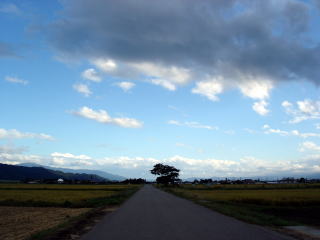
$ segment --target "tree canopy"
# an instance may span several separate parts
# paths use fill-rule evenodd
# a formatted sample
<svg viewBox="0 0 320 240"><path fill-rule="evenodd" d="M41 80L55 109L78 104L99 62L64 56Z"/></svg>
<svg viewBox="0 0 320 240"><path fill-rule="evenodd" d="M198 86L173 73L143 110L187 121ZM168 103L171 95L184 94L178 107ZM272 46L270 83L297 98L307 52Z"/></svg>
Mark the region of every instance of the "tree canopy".
<svg viewBox="0 0 320 240"><path fill-rule="evenodd" d="M161 175L156 179L157 183L165 184L169 184L169 183L173 184L179 181L180 180L179 177L178 179L180 170L172 166L166 165L159 163L155 165L154 165L152 170L150 170L151 173L155 175Z"/></svg>

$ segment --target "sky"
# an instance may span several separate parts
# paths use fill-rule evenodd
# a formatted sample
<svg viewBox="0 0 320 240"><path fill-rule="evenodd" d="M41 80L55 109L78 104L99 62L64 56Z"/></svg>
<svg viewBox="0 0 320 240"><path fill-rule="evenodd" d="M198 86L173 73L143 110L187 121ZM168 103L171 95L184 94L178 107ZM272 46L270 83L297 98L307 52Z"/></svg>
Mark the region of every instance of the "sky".
<svg viewBox="0 0 320 240"><path fill-rule="evenodd" d="M121 1L103 0L45 0L39 1L1 0L0 8L0 162L10 164L30 162L58 167L102 170L127 177L151 178L149 171L155 163L162 163L172 165L180 169L182 178L195 177L237 177L306 175L320 173L320 0L282 0L219 0L215 1L171 0L156 1L142 0L125 0Z"/></svg>

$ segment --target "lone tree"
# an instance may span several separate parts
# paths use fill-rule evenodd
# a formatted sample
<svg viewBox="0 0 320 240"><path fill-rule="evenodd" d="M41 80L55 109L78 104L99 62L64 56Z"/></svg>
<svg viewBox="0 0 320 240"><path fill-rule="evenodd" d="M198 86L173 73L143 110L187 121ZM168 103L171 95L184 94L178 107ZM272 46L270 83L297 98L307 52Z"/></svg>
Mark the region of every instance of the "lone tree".
<svg viewBox="0 0 320 240"><path fill-rule="evenodd" d="M164 165L160 163L154 165L152 170L150 170L151 173L155 175L161 175L156 179L157 183L166 184L166 185L170 183L173 184L179 181L180 179L178 178L180 170L175 168L175 167L167 165Z"/></svg>

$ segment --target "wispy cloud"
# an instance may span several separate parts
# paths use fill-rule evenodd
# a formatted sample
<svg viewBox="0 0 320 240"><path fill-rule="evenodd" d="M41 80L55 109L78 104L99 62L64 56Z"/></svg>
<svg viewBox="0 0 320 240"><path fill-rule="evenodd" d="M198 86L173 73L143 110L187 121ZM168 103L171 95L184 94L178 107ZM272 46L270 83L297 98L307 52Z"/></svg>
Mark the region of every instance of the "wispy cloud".
<svg viewBox="0 0 320 240"><path fill-rule="evenodd" d="M263 128L265 134L278 134L282 136L297 136L302 138L315 137L320 137L320 133L301 133L300 131L296 130L287 131L278 129L274 129L272 128L268 125L264 125Z"/></svg>
<svg viewBox="0 0 320 240"><path fill-rule="evenodd" d="M310 141L305 141L307 142L303 142L300 146L299 150L302 152L309 151L316 151L316 152L320 151L320 146L315 143Z"/></svg>
<svg viewBox="0 0 320 240"><path fill-rule="evenodd" d="M15 145L11 143L12 144L6 144L0 145L0 153L16 154L20 154L25 152L29 149L27 147L23 146L15 146Z"/></svg>
<svg viewBox="0 0 320 240"><path fill-rule="evenodd" d="M72 111L73 114L78 116L96 121L101 123L108 124L113 124L126 128L140 128L143 126L143 122L140 121L132 118L114 118L109 115L106 110L98 110L96 111L88 107L84 106L77 111Z"/></svg>
<svg viewBox="0 0 320 240"><path fill-rule="evenodd" d="M136 84L132 82L122 81L123 82L116 83L114 84L120 88L125 92L127 92L134 87L135 87Z"/></svg>
<svg viewBox="0 0 320 240"><path fill-rule="evenodd" d="M92 158L86 155L76 155L69 153L63 153L55 152L51 154L52 159L51 160L51 164L57 166L88 166L93 165Z"/></svg>
<svg viewBox="0 0 320 240"><path fill-rule="evenodd" d="M26 138L37 139L53 141L54 139L53 137L47 134L41 133L37 133L21 132L15 129L12 129L8 130L0 128L0 139L22 139Z"/></svg>
<svg viewBox="0 0 320 240"><path fill-rule="evenodd" d="M282 102L282 106L285 110L288 115L292 117L292 119L288 122L291 123L299 123L306 120L315 119L320 119L320 101L316 101L308 99L304 99L306 100L296 102L296 105L288 101L284 101Z"/></svg>
<svg viewBox="0 0 320 240"><path fill-rule="evenodd" d="M86 70L82 72L82 77L87 80L89 80L95 82L101 82L102 80L101 76L99 74L95 69L91 68L90 69L86 69Z"/></svg>
<svg viewBox="0 0 320 240"><path fill-rule="evenodd" d="M206 129L209 130L218 130L219 128L215 126L207 125L202 124L194 121L188 121L182 122L174 120L170 120L169 122L168 120L168 124L172 125L181 126L192 128Z"/></svg>
<svg viewBox="0 0 320 240"><path fill-rule="evenodd" d="M267 115L269 112L268 108L267 110L268 103L266 101L262 100L258 102L255 102L252 107L253 110L259 114L263 116Z"/></svg>
<svg viewBox="0 0 320 240"><path fill-rule="evenodd" d="M73 85L73 89L82 94L86 97L89 97L92 93L88 86L88 85L80 83L79 84L75 84Z"/></svg>
<svg viewBox="0 0 320 240"><path fill-rule="evenodd" d="M9 3L5 4L0 5L0 12L10 14L14 14L18 15L21 14L21 11L15 4Z"/></svg>
<svg viewBox="0 0 320 240"><path fill-rule="evenodd" d="M26 80L16 77L10 76L6 76L5 79L5 81L18 84L27 85L29 82Z"/></svg>
<svg viewBox="0 0 320 240"><path fill-rule="evenodd" d="M0 57L6 57L13 58L11 57L15 58L18 57L14 50L13 51L13 47L10 44L0 41Z"/></svg>
<svg viewBox="0 0 320 240"><path fill-rule="evenodd" d="M223 85L219 77L216 79L212 79L201 81L196 83L196 86L192 89L192 93L202 95L208 98L209 100L213 101L217 101L220 99L216 96L219 94L223 92Z"/></svg>

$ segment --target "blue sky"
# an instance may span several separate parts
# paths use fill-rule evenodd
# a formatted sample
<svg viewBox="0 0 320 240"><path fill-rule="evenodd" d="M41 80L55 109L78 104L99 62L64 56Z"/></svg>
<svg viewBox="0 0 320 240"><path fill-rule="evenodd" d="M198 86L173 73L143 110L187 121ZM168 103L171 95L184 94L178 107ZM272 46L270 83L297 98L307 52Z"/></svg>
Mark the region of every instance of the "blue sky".
<svg viewBox="0 0 320 240"><path fill-rule="evenodd" d="M150 178L148 171L156 163L161 162L181 168L182 177L226 177L307 175L320 172L320 104L319 93L320 65L319 24L320 1L283 0L279 1L205 1L198 3L191 1L161 1L153 4L145 0L120 2L96 0L47 1L0 1L0 27L2 31L0 38L0 162L12 164L30 162L61 167L98 169L130 177Z"/></svg>

